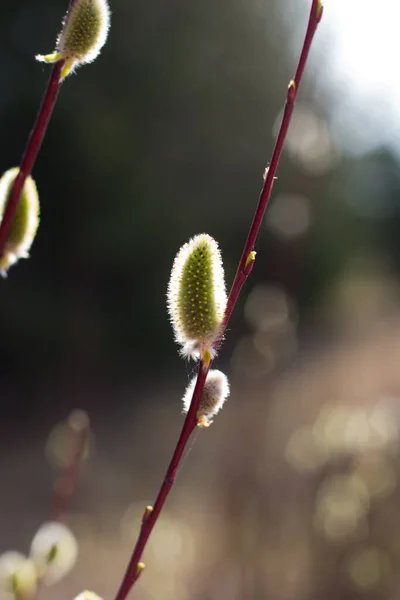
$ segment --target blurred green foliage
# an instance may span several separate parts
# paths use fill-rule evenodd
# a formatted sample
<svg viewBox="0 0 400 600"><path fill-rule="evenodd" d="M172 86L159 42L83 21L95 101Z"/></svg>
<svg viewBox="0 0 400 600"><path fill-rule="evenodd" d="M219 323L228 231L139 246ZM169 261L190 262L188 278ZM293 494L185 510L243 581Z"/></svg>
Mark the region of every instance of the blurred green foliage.
<svg viewBox="0 0 400 600"><path fill-rule="evenodd" d="M206 231L220 241L229 285L233 275L261 187L263 171L272 149L271 130L281 108L287 83L295 66L287 20L281 20L282 5L276 1L257 2L158 2L134 3L122 0L112 2L112 24L109 40L99 59L65 82L44 144L33 174L40 193L42 212L41 226L29 260L17 266L1 284L2 330L0 353L3 377L10 375L30 383L60 377L67 365L96 380L118 377L140 379L160 364L163 371L175 365L177 356L165 308L165 292L172 260L179 247L193 234ZM277 243L271 231L262 230L252 282L273 280L285 285L300 303L302 321L311 318L324 289L354 253L382 251L399 266L396 226L399 216L395 206L399 185L398 166L390 153L384 150L376 155L342 160L328 171L317 176L305 172L285 153L273 193L301 193L310 199L314 212L313 224L300 245ZM35 115L49 70L33 60L35 52L51 52L66 2L24 0L2 8L0 50L2 141L0 155L1 170L17 164ZM310 93L311 70L299 97L325 114ZM228 336L234 340L241 327L241 304ZM307 16L298 14L291 26L304 27ZM380 209L360 212L360 205Z"/></svg>

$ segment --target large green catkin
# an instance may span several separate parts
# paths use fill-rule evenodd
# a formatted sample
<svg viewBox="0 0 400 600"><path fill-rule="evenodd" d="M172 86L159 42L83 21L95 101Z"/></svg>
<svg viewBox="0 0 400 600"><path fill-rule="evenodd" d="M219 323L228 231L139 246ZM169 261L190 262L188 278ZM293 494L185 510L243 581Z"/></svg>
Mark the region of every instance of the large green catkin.
<svg viewBox="0 0 400 600"><path fill-rule="evenodd" d="M182 247L175 258L168 287L168 308L175 335L175 339L182 347L182 354L189 357L206 359L214 355L215 351L213 345L220 331L226 306L226 295L223 270L221 257L217 242L207 234L199 234Z"/></svg>
<svg viewBox="0 0 400 600"><path fill-rule="evenodd" d="M55 62L61 60L65 61L61 76L61 80L73 71L77 66L92 62L99 54L106 41L110 24L110 11L107 0L76 0L70 11L64 19L62 29L58 37L56 51L52 54L35 56L38 60L46 62Z"/></svg>
<svg viewBox="0 0 400 600"><path fill-rule="evenodd" d="M21 258L28 258L30 249L35 237L39 223L39 199L36 184L30 175L25 182L12 224L5 243L3 255L0 259L0 271L1 275L5 276L9 268ZM0 179L0 218L2 219L4 214L5 208L15 179L19 172L19 168L13 168L6 171Z"/></svg>
<svg viewBox="0 0 400 600"><path fill-rule="evenodd" d="M183 327L185 327L187 336L193 338L207 336L210 330L214 330L217 325L217 315L214 309L214 301L211 281L212 259L212 250L206 240L201 240L197 247L195 247L185 263L182 274L182 281L186 282L181 288L179 302L181 306L182 319L181 320Z"/></svg>

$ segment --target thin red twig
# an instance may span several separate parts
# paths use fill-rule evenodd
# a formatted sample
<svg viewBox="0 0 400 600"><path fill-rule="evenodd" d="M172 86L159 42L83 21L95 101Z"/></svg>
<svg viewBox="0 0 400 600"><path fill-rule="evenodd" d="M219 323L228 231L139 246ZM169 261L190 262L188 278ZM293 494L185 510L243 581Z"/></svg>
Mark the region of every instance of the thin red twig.
<svg viewBox="0 0 400 600"><path fill-rule="evenodd" d="M36 120L29 137L21 160L19 172L15 179L11 190L0 226L0 257L3 255L6 241L18 206L24 184L28 176L30 175L39 152L58 94L60 87L60 77L61 71L64 61L60 61L54 65L50 77Z"/></svg>
<svg viewBox="0 0 400 600"><path fill-rule="evenodd" d="M284 142L294 108L294 104L314 35L322 16L322 7L321 0L313 0L307 29L295 76L289 85L282 121L267 174L253 220L230 292L221 335L216 345L219 346L229 320L242 287L251 271L254 263L253 249L271 193L274 179L281 155ZM153 508L146 508L142 521L140 532L129 563L117 594L114 600L125 600L130 590L140 575L143 566L140 560L149 537L166 500L175 479L178 467L187 443L196 426L196 414L200 398L211 363L206 367L200 361L197 378L190 407L184 422L181 433Z"/></svg>
<svg viewBox="0 0 400 600"><path fill-rule="evenodd" d="M201 361L199 367L199 372L190 407L185 419L179 438L156 500L151 510L146 510L143 518L139 536L123 579L117 594L115 600L124 600L140 574L141 570L138 566L145 546L175 480L178 467L187 443L197 424L196 415L197 407L204 384L208 370L203 368L203 364Z"/></svg>
<svg viewBox="0 0 400 600"><path fill-rule="evenodd" d="M282 120L270 163L253 220L243 251L229 296L224 321L223 332L225 330L234 308L241 289L249 274L251 269L246 268L246 263L250 254L253 250L262 222L267 205L270 199L274 180L294 107L296 98L313 38L318 25L322 17L323 8L319 0L313 0L307 29L299 61L294 79L289 83Z"/></svg>
<svg viewBox="0 0 400 600"><path fill-rule="evenodd" d="M45 92L34 124L29 136L23 153L21 158L18 175L15 179L7 202L2 220L0 224L0 260L3 255L6 242L20 199L23 187L27 178L31 173L38 155L57 99L61 84L60 79L61 72L65 61L61 60L53 66ZM76 0L70 0L68 11L69 14Z"/></svg>

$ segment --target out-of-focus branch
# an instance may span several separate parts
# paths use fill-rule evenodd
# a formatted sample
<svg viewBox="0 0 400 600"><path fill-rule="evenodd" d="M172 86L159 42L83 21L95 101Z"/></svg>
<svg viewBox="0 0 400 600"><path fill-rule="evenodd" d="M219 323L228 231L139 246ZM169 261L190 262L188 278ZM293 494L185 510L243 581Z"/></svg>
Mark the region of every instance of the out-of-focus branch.
<svg viewBox="0 0 400 600"><path fill-rule="evenodd" d="M53 521L62 521L68 510L72 496L75 490L80 468L87 444L90 431L90 423L88 415L84 411L76 410L71 413L68 419L70 442L68 446L69 455L62 473L57 478L54 484L54 488L53 501L51 515Z"/></svg>

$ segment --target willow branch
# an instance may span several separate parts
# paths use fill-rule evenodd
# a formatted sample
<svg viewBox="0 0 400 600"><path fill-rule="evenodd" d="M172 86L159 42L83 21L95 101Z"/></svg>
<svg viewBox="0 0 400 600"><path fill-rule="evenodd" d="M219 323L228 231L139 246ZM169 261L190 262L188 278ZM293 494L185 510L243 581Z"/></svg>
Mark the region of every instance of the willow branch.
<svg viewBox="0 0 400 600"><path fill-rule="evenodd" d="M281 156L284 143L294 108L296 98L314 35L321 19L323 10L321 0L313 0L310 12L308 25L295 76L291 81L288 88L283 116L270 164L264 183L256 210L229 295L222 329L216 347L220 344L240 292L253 267L255 257L254 248L266 208L270 198L274 179ZM115 600L125 600L130 590L139 577L144 566L140 561L148 539L156 522L174 482L178 467L187 443L197 424L196 417L199 402L206 378L211 365L206 366L200 361L196 383L190 407L184 422L181 433L155 503L153 507L147 507L143 517L140 532L129 563Z"/></svg>
<svg viewBox="0 0 400 600"><path fill-rule="evenodd" d="M196 414L198 405L208 370L203 368L203 364L200 360L199 372L190 407L185 419L180 435L173 454L153 507L147 507L143 516L140 532L129 563L117 594L114 600L124 600L127 596L131 588L140 575L144 565L140 561L142 555L148 539L151 533L175 480L178 468L188 441L197 424Z"/></svg>
<svg viewBox="0 0 400 600"><path fill-rule="evenodd" d="M61 60L53 66L49 79L35 122L27 140L25 148L20 161L19 172L15 179L9 195L0 226L0 260L3 255L6 242L21 196L22 191L26 180L31 173L40 150L58 95L61 86L60 77L65 61ZM70 0L68 15L76 1L77 0Z"/></svg>

